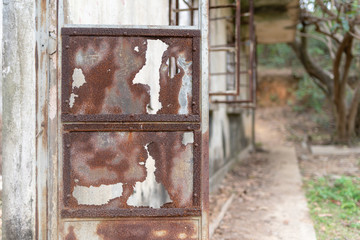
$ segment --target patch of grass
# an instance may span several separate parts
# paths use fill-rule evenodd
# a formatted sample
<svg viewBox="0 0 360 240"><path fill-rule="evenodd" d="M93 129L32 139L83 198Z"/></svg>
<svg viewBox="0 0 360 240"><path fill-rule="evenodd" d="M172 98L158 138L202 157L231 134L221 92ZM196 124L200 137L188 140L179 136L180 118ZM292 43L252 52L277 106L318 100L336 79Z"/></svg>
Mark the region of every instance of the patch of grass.
<svg viewBox="0 0 360 240"><path fill-rule="evenodd" d="M344 176L334 180L329 177L310 180L305 181L305 187L310 209L310 213L313 220L318 240L341 240L345 239L358 240L360 239L360 178L350 177L344 177Z"/></svg>

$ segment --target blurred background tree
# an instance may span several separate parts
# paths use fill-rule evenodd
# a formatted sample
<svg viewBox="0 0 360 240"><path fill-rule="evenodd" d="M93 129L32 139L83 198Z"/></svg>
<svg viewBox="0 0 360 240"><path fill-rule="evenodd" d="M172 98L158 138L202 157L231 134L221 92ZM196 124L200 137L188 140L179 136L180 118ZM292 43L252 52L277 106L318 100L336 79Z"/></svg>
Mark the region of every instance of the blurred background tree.
<svg viewBox="0 0 360 240"><path fill-rule="evenodd" d="M301 5L300 22L298 26L298 31L296 41L290 44L308 74L314 82L324 93L331 104L336 124L335 141L339 143L349 143L355 137L360 135L360 131L356 131L356 125L359 113L360 95L360 5L360 0L302 0Z"/></svg>

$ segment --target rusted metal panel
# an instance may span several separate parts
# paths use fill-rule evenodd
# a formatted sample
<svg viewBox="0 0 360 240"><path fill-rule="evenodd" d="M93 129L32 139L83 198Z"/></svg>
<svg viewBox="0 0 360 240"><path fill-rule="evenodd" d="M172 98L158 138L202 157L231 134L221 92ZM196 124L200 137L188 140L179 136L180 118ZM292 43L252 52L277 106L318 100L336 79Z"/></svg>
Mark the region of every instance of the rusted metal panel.
<svg viewBox="0 0 360 240"><path fill-rule="evenodd" d="M200 121L199 104L199 73L200 31L196 30L105 28L62 28L63 39L62 76L62 121L69 121L173 121Z"/></svg>
<svg viewBox="0 0 360 240"><path fill-rule="evenodd" d="M95 221L65 222L64 227L64 234L63 239L67 240L88 239L119 240L195 240L200 239L199 219L178 219L174 218L166 219L152 219L127 219L112 221Z"/></svg>
<svg viewBox="0 0 360 240"><path fill-rule="evenodd" d="M62 79L61 83L62 143L62 156L59 194L60 220L60 238L66 239L207 239L207 214L208 190L202 188L206 185L208 169L204 169L202 152L203 130L201 126L200 101L200 30L117 28L68 28L62 28Z"/></svg>
<svg viewBox="0 0 360 240"><path fill-rule="evenodd" d="M63 209L61 213L63 217L105 217L128 216L199 216L200 212L201 172L201 135L198 124L183 125L177 124L156 125L150 124L74 124L64 126L63 147L64 160L63 169Z"/></svg>

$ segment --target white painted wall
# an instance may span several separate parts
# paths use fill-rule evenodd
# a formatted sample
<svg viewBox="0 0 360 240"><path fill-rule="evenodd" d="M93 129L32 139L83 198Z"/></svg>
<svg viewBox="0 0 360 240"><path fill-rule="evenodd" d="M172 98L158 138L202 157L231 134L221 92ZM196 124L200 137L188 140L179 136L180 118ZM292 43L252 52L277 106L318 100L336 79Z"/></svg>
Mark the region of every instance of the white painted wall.
<svg viewBox="0 0 360 240"><path fill-rule="evenodd" d="M69 15L67 21L70 24L97 24L112 25L110 24L119 25L168 25L168 0L155 0L157 1L142 0L68 0L68 5Z"/></svg>

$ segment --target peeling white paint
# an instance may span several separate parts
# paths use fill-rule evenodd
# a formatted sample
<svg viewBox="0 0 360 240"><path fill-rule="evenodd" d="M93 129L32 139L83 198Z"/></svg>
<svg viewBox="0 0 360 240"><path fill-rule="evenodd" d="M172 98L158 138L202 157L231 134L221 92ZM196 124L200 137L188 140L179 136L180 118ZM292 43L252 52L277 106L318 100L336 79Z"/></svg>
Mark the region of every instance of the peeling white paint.
<svg viewBox="0 0 360 240"><path fill-rule="evenodd" d="M168 45L160 40L147 40L148 44L146 54L146 61L144 67L138 72L133 81L134 84L139 83L148 85L150 88L150 102L147 108L147 114L155 114L162 108L162 104L159 100L160 94L160 74L159 70L162 64L162 57L163 53L168 49Z"/></svg>
<svg viewBox="0 0 360 240"><path fill-rule="evenodd" d="M90 187L80 186L75 186L72 194L73 196L77 201L79 205L102 205L106 204L111 200L122 196L123 190L123 184L121 183L116 183L118 184L108 185L100 185L99 187L95 187L91 186Z"/></svg>
<svg viewBox="0 0 360 240"><path fill-rule="evenodd" d="M188 96L191 95L192 91L192 73L190 69L190 67L192 64L192 62L187 62L184 56L180 55L179 56L177 62L178 66L180 66L184 71L184 75L182 79L182 85L179 93L178 100L180 105L179 114L189 114L188 107Z"/></svg>
<svg viewBox="0 0 360 240"><path fill-rule="evenodd" d="M72 76L73 81L72 85L72 89L76 88L80 88L82 85L86 83L85 77L82 71L83 70L79 68L75 68Z"/></svg>
<svg viewBox="0 0 360 240"><path fill-rule="evenodd" d="M51 87L49 93L49 117L52 121L56 116L57 108L57 94L56 87L55 85Z"/></svg>
<svg viewBox="0 0 360 240"><path fill-rule="evenodd" d="M170 197L169 197L168 193L162 184L156 182L155 173L156 169L155 165L155 161L150 155L148 151L148 144L144 147L148 153L148 158L147 158L145 166L147 170L147 176L145 181L136 183L133 194L128 198L127 204L131 206L148 206L154 208L160 208L164 204L171 201Z"/></svg>
<svg viewBox="0 0 360 240"><path fill-rule="evenodd" d="M134 51L139 52L139 47L137 45L134 49Z"/></svg>
<svg viewBox="0 0 360 240"><path fill-rule="evenodd" d="M71 93L69 101L70 108L72 108L75 102L75 97L77 97L79 96L73 93Z"/></svg>
<svg viewBox="0 0 360 240"><path fill-rule="evenodd" d="M78 68L75 68L73 72L72 79L73 80L72 85L72 89L79 88L86 83L85 77L83 73L82 69ZM79 96L77 94L71 93L69 101L69 105L71 109L72 108L75 102L75 98Z"/></svg>
<svg viewBox="0 0 360 240"><path fill-rule="evenodd" d="M182 143L184 145L186 145L190 143L194 143L194 136L193 132L185 132L183 136Z"/></svg>

